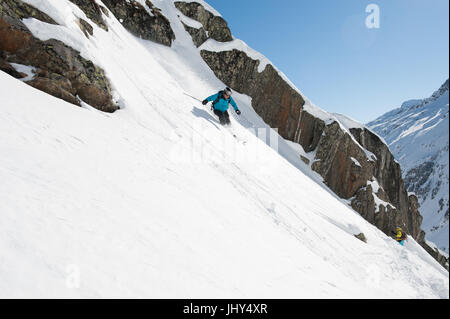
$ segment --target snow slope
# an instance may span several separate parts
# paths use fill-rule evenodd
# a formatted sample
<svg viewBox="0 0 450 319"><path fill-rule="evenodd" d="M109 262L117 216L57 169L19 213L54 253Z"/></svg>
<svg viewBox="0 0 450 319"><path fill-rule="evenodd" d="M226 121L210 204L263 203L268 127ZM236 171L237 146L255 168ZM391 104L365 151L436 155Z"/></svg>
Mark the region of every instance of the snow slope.
<svg viewBox="0 0 450 319"><path fill-rule="evenodd" d="M439 248L448 254L449 250L449 90L448 81L429 98L422 100L411 100L404 103L401 107L389 112L368 124L374 131L384 137L396 159L400 162L406 186L410 192L415 192L419 199L420 211L424 218L422 228L427 232L427 239L435 243Z"/></svg>
<svg viewBox="0 0 450 319"><path fill-rule="evenodd" d="M251 131L256 127L265 126L251 108L250 97L235 94L244 117L232 117L233 128L222 128L208 110L184 93L203 98L224 86L201 59L189 36L184 30L171 1L153 1L171 21L177 39L172 48L137 39L127 32L111 14L107 21L109 33L94 25L94 36L87 40L74 23L74 15L87 19L81 11L66 0L27 0L63 25L57 27L31 19L24 21L33 33L41 39L56 38L72 46L105 70L114 90L114 95L122 109L112 114L105 114L85 105L80 108L45 94L0 71L0 203L0 297L58 297L237 298L449 298L449 274L411 238L403 248L363 219L316 180L316 176L297 157L297 153L279 139L270 147ZM353 236L362 232L366 235L367 245Z"/></svg>

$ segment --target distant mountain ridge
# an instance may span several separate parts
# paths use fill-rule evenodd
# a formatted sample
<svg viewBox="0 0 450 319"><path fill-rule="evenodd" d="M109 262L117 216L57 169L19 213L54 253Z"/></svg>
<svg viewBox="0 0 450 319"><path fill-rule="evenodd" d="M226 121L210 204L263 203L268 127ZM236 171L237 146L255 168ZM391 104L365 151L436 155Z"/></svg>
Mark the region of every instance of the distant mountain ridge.
<svg viewBox="0 0 450 319"><path fill-rule="evenodd" d="M449 253L449 230L448 226L449 214L449 132L449 79L428 98L411 100L404 102L401 107L387 113L367 124L374 131L385 139L394 155L401 165L406 188L417 195L419 199L421 213L424 217L422 228L427 232L427 239L435 242L439 249Z"/></svg>

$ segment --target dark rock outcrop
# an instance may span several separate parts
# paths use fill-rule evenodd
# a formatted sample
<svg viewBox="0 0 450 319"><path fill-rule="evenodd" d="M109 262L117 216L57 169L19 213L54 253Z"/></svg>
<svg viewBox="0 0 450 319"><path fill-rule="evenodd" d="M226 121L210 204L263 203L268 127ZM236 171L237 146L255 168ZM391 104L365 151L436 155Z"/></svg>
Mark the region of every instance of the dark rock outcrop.
<svg viewBox="0 0 450 319"><path fill-rule="evenodd" d="M415 239L421 244L423 243L425 238L420 237L426 233L423 233L422 235L422 231L420 227L422 223L423 219L423 218L419 211L419 205L417 196L416 196L412 194L408 196L408 216L409 214L408 223L408 228L411 232L412 234L416 234Z"/></svg>
<svg viewBox="0 0 450 319"><path fill-rule="evenodd" d="M0 0L0 15L7 16L19 20L31 17L47 23L54 24L58 24L51 18L48 15L25 3L20 0Z"/></svg>
<svg viewBox="0 0 450 319"><path fill-rule="evenodd" d="M210 12L204 9L202 5L196 2L183 2L179 1L174 3L177 9L181 11L184 15L201 23L206 31L208 32L210 38L220 42L228 42L233 40L231 32L226 21L222 17L216 16Z"/></svg>
<svg viewBox="0 0 450 319"><path fill-rule="evenodd" d="M79 18L81 19L78 19L78 24L80 28L86 37L89 38L89 34L91 37L93 34L93 28L88 22L83 19Z"/></svg>
<svg viewBox="0 0 450 319"><path fill-rule="evenodd" d="M407 193L403 181L399 163L394 158L387 145L383 143L381 139L378 136L367 129L359 129L351 129L350 131L358 143L367 150L375 155L377 159L374 174L383 189L385 190L389 197L389 201L395 206L407 206L408 204Z"/></svg>
<svg viewBox="0 0 450 319"><path fill-rule="evenodd" d="M437 248L433 247L432 247L425 242L421 244L424 249L434 258L442 265L449 271L449 258L440 253L440 252Z"/></svg>
<svg viewBox="0 0 450 319"><path fill-rule="evenodd" d="M122 24L126 29L134 35L143 39L153 41L167 46L171 46L172 42L175 38L175 35L171 27L169 20L148 0L146 2L146 4L151 11L152 15L147 12L146 8L139 3L133 0L126 1L108 0L104 0L103 2L114 15Z"/></svg>
<svg viewBox="0 0 450 319"><path fill-rule="evenodd" d="M56 75L49 77L43 77L39 76L26 83L38 89L58 98L65 100L65 101L76 105L80 105L78 100L75 95L75 91L71 84L69 80L61 76Z"/></svg>
<svg viewBox="0 0 450 319"><path fill-rule="evenodd" d="M325 129L325 122L318 118L313 116L309 113L303 110L302 110L300 115L298 128L295 135L293 140L302 145L305 151L309 152L313 151L317 147L321 137Z"/></svg>
<svg viewBox="0 0 450 319"><path fill-rule="evenodd" d="M201 46L208 38L207 34L204 28L202 27L198 29L191 27L183 23L183 25L185 29L191 36L193 41L196 46L197 47Z"/></svg>
<svg viewBox="0 0 450 319"><path fill-rule="evenodd" d="M367 243L367 240L364 234L365 233L361 233L357 235L354 235L354 236L365 243Z"/></svg>
<svg viewBox="0 0 450 319"><path fill-rule="evenodd" d="M79 52L59 41L53 39L46 41L42 41L34 37L20 19L34 17L44 22L56 24L52 19L38 10L17 0L12 1L2 0L0 4L0 51L3 58L2 65L7 65L11 62L32 66L36 68L36 77L26 83L54 96L76 105L80 105L80 99L101 111L114 112L118 107L112 100L110 85L103 70L81 56Z"/></svg>
<svg viewBox="0 0 450 319"><path fill-rule="evenodd" d="M252 104L255 110L263 119L268 124L272 127L277 128L280 135L288 140L292 140L296 137L301 112L301 108L305 103L303 97L288 84L270 64L266 66L263 72L259 73L258 68L260 61L251 59L246 53L235 49L231 51L214 52L203 50L201 52L201 56L210 67L218 78L235 90L248 95L252 97Z"/></svg>
<svg viewBox="0 0 450 319"><path fill-rule="evenodd" d="M351 201L352 208L359 213L365 219L384 232L386 235L391 236L393 231L398 225L402 225L403 216L401 211L390 205L377 205L374 198L380 194L374 196L374 189L369 185L358 190ZM404 225L402 228L407 229Z"/></svg>
<svg viewBox="0 0 450 319"><path fill-rule="evenodd" d="M26 77L26 74L21 73L17 71L16 70L12 65L7 62L0 55L0 70L18 79L21 79Z"/></svg>
<svg viewBox="0 0 450 319"><path fill-rule="evenodd" d="M94 1L90 0L69 0L78 6L86 15L89 19L95 23L100 27L106 31L108 31L108 28L102 16L102 13L104 13L108 11L103 7L99 5Z"/></svg>
<svg viewBox="0 0 450 319"><path fill-rule="evenodd" d="M302 141L303 130L300 134L299 143L308 151L316 150L315 160L310 167L322 176L326 184L340 197L351 201L351 206L367 220L389 235L396 226L400 226L415 239L418 239L421 231L420 226L422 222L422 218L418 210L418 205L414 204L415 196L409 196L404 186L399 165L394 159L387 146L374 134L366 129L350 129L350 134L340 126L336 121L326 126L323 131L310 129L306 131L308 138ZM310 141L316 139L320 141L312 149ZM377 204L375 197L382 201L387 204ZM372 183L378 184L377 189L372 188Z"/></svg>
<svg viewBox="0 0 450 319"><path fill-rule="evenodd" d="M339 197L348 199L355 195L358 190L366 185L367 181L371 179L374 165L367 157L365 153L362 149L351 137L348 133L343 130L337 122L333 122L325 127L321 135L314 138L319 140L318 145L317 143L315 160L311 166L312 169L320 174L324 178L325 182ZM353 159L355 159L359 164L358 166Z"/></svg>

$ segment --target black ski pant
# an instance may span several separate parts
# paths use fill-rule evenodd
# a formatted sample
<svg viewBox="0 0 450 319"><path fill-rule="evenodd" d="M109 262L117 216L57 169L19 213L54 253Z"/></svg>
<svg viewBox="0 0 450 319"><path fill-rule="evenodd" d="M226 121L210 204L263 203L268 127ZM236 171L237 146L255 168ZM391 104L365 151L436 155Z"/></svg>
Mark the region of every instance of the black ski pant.
<svg viewBox="0 0 450 319"><path fill-rule="evenodd" d="M219 110L214 109L214 114L216 114L219 118L220 124L224 125L229 124L230 124L230 120L229 115L227 111L223 112Z"/></svg>

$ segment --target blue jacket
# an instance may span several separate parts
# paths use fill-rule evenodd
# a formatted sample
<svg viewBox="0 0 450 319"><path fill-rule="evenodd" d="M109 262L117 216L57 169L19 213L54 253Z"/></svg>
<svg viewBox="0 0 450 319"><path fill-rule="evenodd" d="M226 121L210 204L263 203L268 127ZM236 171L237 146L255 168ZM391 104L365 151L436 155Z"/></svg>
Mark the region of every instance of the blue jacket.
<svg viewBox="0 0 450 319"><path fill-rule="evenodd" d="M238 109L238 107L236 103L232 97L231 97L227 100L224 99L222 95L218 102L214 105L214 109L223 112L227 111L229 107L229 104L231 104L235 110L236 112ZM206 99L208 101L213 102L216 100L219 95L219 93L217 93L211 96Z"/></svg>

